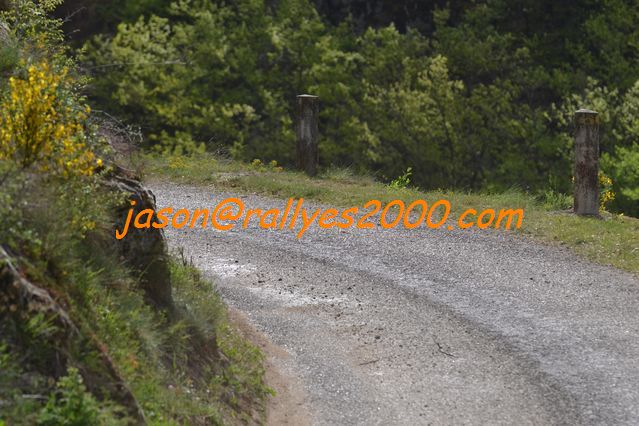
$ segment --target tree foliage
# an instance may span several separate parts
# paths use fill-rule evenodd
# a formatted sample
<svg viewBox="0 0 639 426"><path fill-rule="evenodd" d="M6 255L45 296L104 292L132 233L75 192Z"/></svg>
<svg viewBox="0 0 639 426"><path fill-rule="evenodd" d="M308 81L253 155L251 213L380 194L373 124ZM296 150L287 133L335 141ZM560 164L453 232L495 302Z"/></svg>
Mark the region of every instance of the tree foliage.
<svg viewBox="0 0 639 426"><path fill-rule="evenodd" d="M229 3L211 0L178 0L163 8L158 16L144 16L119 25L114 36L95 37L88 45L86 61L95 74L96 101L130 121L142 124L152 145L188 153L203 149L228 151L241 160L260 158L291 165L294 150L293 109L295 94L312 93L321 97L321 161L326 165L340 165L373 172L389 179L412 167L414 183L425 188L447 187L498 190L515 186L532 191L570 192L571 185L571 114L580 107L599 109L607 130L602 143L605 170L615 181L636 186L615 171L636 167L633 160L621 169L612 164L633 149L637 133L636 104L639 34L633 26L638 11L631 2L619 0L596 2L581 0L568 5L547 0L429 2L424 8L411 1L385 2L282 0L240 0ZM637 215L639 209L628 196L636 188L620 188L615 207Z"/></svg>

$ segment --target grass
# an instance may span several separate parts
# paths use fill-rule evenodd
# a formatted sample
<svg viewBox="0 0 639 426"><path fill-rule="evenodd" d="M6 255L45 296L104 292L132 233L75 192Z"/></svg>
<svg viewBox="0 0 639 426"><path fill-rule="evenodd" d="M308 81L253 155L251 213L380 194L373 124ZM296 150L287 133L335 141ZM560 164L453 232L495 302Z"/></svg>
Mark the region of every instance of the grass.
<svg viewBox="0 0 639 426"><path fill-rule="evenodd" d="M333 169L326 171L316 178L310 178L301 173L290 171L281 171L275 166L254 162L250 165L218 159L210 155L194 157L161 157L144 155L138 161L138 167L144 171L147 180L169 180L173 182L201 185L211 184L220 189L242 192L253 192L279 198L301 197L340 207L360 206L372 199L378 199L383 203L398 199L409 202L420 198L432 203L442 198L450 200L454 212L458 214L467 208L481 209L524 208L525 216L522 227L517 233L542 242L560 244L568 247L578 254L596 263L613 266L639 275L639 219L603 212L603 219L578 217L568 212L569 200L565 195L549 194L541 200L518 190L512 190L501 193L473 193L441 190L435 191L424 191L414 188L393 188L376 181L372 177L359 175L347 169Z"/></svg>
<svg viewBox="0 0 639 426"><path fill-rule="evenodd" d="M228 321L225 306L209 282L202 279L196 269L174 257L171 267L176 312L169 318L146 305L142 294L125 286L118 288L102 281L111 274L82 271L71 271L84 277L74 277L74 284L84 284L84 295L67 298L71 315L83 334L94 334L102 347L98 349L83 341L71 357L71 365L79 366L88 377L98 377L100 349L106 352L144 413L149 424L216 424L261 422L266 398L271 392L263 382L263 357L259 349L242 339ZM40 315L31 318L20 333L9 333L0 339L0 367L3 373L0 382L0 398L4 406L0 408L0 419L6 419L11 424L56 424L76 418L81 422L69 424L136 424L109 396L95 400L95 389L109 385L103 376L93 384L91 393L83 386L62 392L55 389L70 378L73 370L54 381L53 373L45 366L38 366L58 344L52 337L57 331ZM76 399L76 403L68 404L69 395ZM42 395L34 400L29 395Z"/></svg>
<svg viewBox="0 0 639 426"><path fill-rule="evenodd" d="M2 258L0 262L0 424L139 424L131 415L135 406L141 407L148 424L201 424L256 423L263 419L266 398L271 392L264 382L263 357L260 350L239 336L228 320L226 307L216 292L213 283L202 278L197 270L177 254L169 262L174 310L156 309L147 303L137 274L124 265L113 245L112 212L120 197L83 182L48 182L42 179L31 182L20 176L0 187L1 245L10 254L21 276L48 293L66 313L75 328L61 325L56 316L12 294ZM125 398L120 384L130 391L133 401ZM78 230L84 222L91 225L84 231Z"/></svg>

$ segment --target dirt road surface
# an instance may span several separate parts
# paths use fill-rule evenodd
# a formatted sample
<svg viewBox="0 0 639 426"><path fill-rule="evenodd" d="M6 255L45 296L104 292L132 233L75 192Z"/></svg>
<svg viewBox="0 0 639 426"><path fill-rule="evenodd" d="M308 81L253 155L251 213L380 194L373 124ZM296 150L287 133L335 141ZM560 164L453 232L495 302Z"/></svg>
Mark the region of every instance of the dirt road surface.
<svg viewBox="0 0 639 426"><path fill-rule="evenodd" d="M255 225L224 232L213 229L165 229L171 248L183 247L187 256L208 276L214 279L226 302L239 312L275 349L267 349L270 364L281 376L295 379L289 392L300 413L290 413L291 425L304 420L316 425L467 424L639 424L639 279L610 267L592 265L560 247L543 246L507 233L485 231L320 229L313 227L299 241L291 231L265 230ZM219 192L214 188L155 183L153 187L160 207L210 208L232 194ZM253 195L240 196L249 208L283 208L287 202Z"/></svg>

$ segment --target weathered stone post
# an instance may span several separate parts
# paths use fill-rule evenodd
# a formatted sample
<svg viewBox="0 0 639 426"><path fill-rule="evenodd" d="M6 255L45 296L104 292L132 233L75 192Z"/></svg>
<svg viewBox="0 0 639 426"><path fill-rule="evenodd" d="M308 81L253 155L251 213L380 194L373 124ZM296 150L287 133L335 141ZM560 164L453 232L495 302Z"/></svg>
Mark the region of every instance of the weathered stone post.
<svg viewBox="0 0 639 426"><path fill-rule="evenodd" d="M319 151L318 147L319 131L318 127L319 109L319 97L305 94L297 96L296 115L297 156L297 163L299 168L304 171L310 176L316 175L319 161Z"/></svg>
<svg viewBox="0 0 639 426"><path fill-rule="evenodd" d="M579 215L584 215L599 216L599 187L598 183L599 137L599 120L598 113L594 111L585 109L581 109L576 112L574 117L575 127L575 152L574 175L574 212Z"/></svg>

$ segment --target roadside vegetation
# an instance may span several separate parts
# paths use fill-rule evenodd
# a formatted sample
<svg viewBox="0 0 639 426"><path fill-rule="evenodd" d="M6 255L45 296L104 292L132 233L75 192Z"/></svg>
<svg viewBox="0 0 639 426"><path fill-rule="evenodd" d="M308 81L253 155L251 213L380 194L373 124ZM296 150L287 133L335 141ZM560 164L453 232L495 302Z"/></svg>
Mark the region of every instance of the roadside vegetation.
<svg viewBox="0 0 639 426"><path fill-rule="evenodd" d="M609 211L639 217L639 58L637 54L639 10L633 2L612 0L559 2L552 0L461 0L452 2L403 0L389 1L238 0L231 2L216 0L119 0L100 6L106 15L93 14L93 21L105 27L101 18L120 14L122 21L96 35L88 31L86 22L77 22L77 43L84 46L82 61L94 77L90 94L96 105L130 124L139 125L146 137L143 146L166 153L222 152L247 163L256 158L293 167L295 96L306 93L320 96L320 160L323 167L348 167L360 173L371 173L387 182L412 168L412 182L427 190L445 188L496 193L518 187L537 196L547 192L571 194L573 114L582 107L600 112L602 171L610 179L616 197L608 203ZM68 13L75 7L96 5L97 0L69 0Z"/></svg>
<svg viewBox="0 0 639 426"><path fill-rule="evenodd" d="M152 302L153 296L140 278L145 274L125 259L112 234L118 211L129 197L111 184L118 171L111 145L101 135L81 91L86 81L69 56L58 21L47 16L61 2L16 0L0 18L0 201L0 424L83 425L106 424L208 424L261 422L265 398L270 392L263 382L262 356L258 349L239 337L227 320L226 307L215 292L215 287L178 255L163 257L172 294L171 304L161 306Z"/></svg>
<svg viewBox="0 0 639 426"><path fill-rule="evenodd" d="M211 155L173 156L142 155L133 162L145 173L147 180L169 180L173 182L201 185L210 185L217 190L227 190L235 192L252 192L280 198L301 197L340 207L360 206L372 199L378 199L384 203L398 198L408 203L416 199L423 199L431 203L443 198L449 200L458 214L469 207L480 211L487 208L500 209L524 209L525 215L522 228L518 231L497 231L515 233L535 238L541 241L564 245L584 257L600 264L611 265L639 275L639 219L605 211L606 200L610 198L609 189L602 185L602 219L578 217L571 213L572 197L550 192L537 197L518 189L496 192L478 192L443 190L424 191L410 184L410 173L405 173L387 185L368 175L359 174L348 169L335 168L326 170L316 178L311 178L300 172L284 170L275 163L266 164L257 159L250 164L217 158Z"/></svg>

